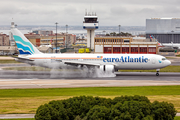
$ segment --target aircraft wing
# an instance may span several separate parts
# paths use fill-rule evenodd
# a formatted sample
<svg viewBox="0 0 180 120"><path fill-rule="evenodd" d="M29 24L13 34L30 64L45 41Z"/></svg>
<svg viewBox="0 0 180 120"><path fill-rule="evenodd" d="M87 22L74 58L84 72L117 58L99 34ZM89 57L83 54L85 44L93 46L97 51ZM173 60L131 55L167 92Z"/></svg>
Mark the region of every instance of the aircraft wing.
<svg viewBox="0 0 180 120"><path fill-rule="evenodd" d="M63 60L64 64L77 66L80 65L93 66L100 66L102 64L94 63L89 63L81 61L64 61Z"/></svg>
<svg viewBox="0 0 180 120"><path fill-rule="evenodd" d="M26 58L19 57L15 57L11 56L14 58L19 60L28 61L34 61L34 60Z"/></svg>

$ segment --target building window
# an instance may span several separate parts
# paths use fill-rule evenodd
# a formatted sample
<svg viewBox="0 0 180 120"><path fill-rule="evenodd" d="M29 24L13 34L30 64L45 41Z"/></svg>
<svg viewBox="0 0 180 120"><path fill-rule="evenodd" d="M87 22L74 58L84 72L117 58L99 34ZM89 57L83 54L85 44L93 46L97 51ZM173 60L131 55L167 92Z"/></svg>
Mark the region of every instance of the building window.
<svg viewBox="0 0 180 120"><path fill-rule="evenodd" d="M147 47L140 47L140 53L145 54L147 53Z"/></svg>
<svg viewBox="0 0 180 120"><path fill-rule="evenodd" d="M148 49L148 53L151 54L156 54L156 47L149 47Z"/></svg>
<svg viewBox="0 0 180 120"><path fill-rule="evenodd" d="M134 54L138 53L138 47L131 47L131 53L135 53Z"/></svg>
<svg viewBox="0 0 180 120"><path fill-rule="evenodd" d="M113 47L113 53L120 53L120 47Z"/></svg>
<svg viewBox="0 0 180 120"><path fill-rule="evenodd" d="M112 47L104 47L104 53L112 53Z"/></svg>
<svg viewBox="0 0 180 120"><path fill-rule="evenodd" d="M123 41L126 42L126 43L130 41L126 39L126 40Z"/></svg>
<svg viewBox="0 0 180 120"><path fill-rule="evenodd" d="M122 47L122 53L129 53L129 47Z"/></svg>

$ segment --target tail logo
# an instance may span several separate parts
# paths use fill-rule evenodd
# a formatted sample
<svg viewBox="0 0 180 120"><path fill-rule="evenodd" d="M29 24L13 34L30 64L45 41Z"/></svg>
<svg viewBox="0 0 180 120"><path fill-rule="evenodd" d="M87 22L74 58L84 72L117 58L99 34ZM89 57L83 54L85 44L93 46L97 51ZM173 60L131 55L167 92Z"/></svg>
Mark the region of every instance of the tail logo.
<svg viewBox="0 0 180 120"><path fill-rule="evenodd" d="M16 42L17 48L18 46L19 54L31 54L29 55L34 54L34 50L32 45L31 44L31 43L24 41L21 37L14 35L13 36Z"/></svg>

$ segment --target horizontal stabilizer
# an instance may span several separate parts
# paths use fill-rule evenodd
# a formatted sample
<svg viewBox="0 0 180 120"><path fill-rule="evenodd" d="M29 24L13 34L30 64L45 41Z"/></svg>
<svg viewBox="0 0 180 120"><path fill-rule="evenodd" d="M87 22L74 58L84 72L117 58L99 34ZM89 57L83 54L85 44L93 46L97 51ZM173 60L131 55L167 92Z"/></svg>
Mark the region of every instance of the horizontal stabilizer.
<svg viewBox="0 0 180 120"><path fill-rule="evenodd" d="M19 57L13 57L12 55L13 58L21 60L29 61L33 61L35 60L25 58Z"/></svg>

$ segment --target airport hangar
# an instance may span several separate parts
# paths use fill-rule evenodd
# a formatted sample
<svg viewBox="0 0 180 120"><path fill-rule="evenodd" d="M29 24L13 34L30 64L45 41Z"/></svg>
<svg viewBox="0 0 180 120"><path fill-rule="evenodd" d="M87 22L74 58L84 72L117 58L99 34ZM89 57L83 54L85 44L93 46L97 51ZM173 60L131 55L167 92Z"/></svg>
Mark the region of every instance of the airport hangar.
<svg viewBox="0 0 180 120"><path fill-rule="evenodd" d="M146 38L150 38L150 35L152 35L159 41L157 42L164 43L172 43L170 42L176 43L180 43L180 18L149 18L151 19L146 19Z"/></svg>

